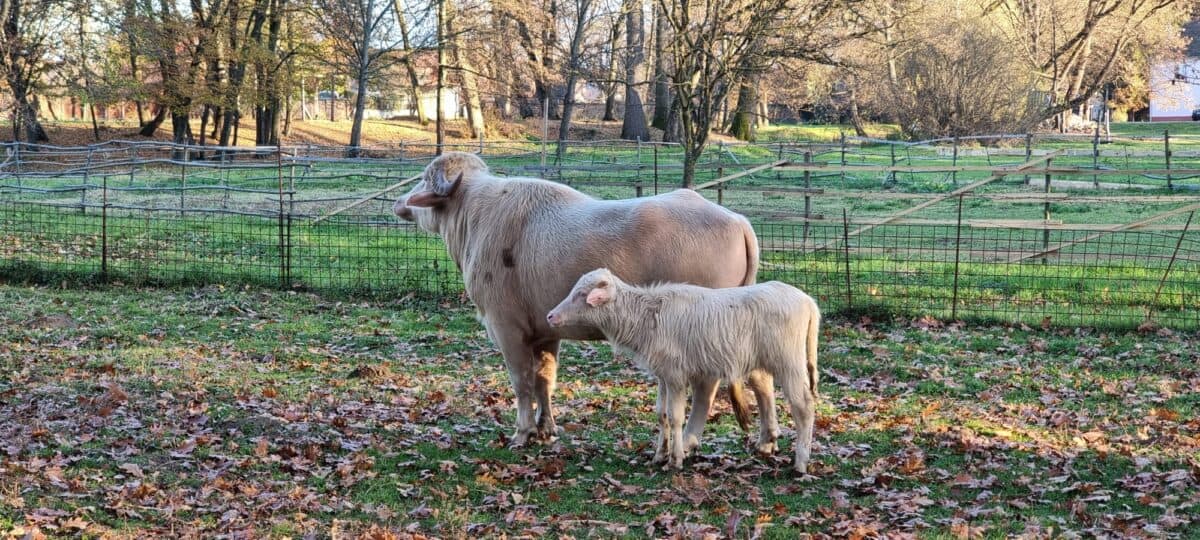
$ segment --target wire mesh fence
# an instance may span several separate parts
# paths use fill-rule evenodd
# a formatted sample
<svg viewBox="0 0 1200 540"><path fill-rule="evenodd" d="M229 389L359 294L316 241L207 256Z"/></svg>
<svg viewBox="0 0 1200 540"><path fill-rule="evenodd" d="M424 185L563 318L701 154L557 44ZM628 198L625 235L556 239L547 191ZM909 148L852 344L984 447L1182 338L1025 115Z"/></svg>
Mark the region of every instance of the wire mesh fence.
<svg viewBox="0 0 1200 540"><path fill-rule="evenodd" d="M986 149L985 163L970 163L963 148L859 140L817 144L713 145L699 165L697 181L706 197L752 217L762 248L760 280L778 279L803 288L819 300L827 312L871 316L899 315L1065 325L1136 326L1151 318L1159 325L1182 329L1200 327L1200 239L1188 209L1200 201L1186 186L1200 153L1176 152L1170 189L1154 163L1119 169L1126 185L1095 187L1088 174L1105 170L1069 160L1072 141L1023 149L1024 137L1013 137L1013 146ZM359 149L352 158L343 147L221 148L118 142L77 149L9 144L0 171L0 273L18 281L104 281L128 284L249 284L350 294L457 294L463 289L458 269L439 240L391 216L392 193L316 223L314 219L419 172L437 152L431 144ZM677 188L682 167L678 146L613 141L571 144L556 161L554 148L535 143L484 143L482 155L496 173L545 177L606 199L653 195ZM1049 165L1016 173L1014 167L1053 150ZM960 194L955 189L981 179L991 182ZM726 176L766 165L761 171L722 182ZM454 148L480 152L478 144ZM768 167L784 159L789 166Z"/></svg>

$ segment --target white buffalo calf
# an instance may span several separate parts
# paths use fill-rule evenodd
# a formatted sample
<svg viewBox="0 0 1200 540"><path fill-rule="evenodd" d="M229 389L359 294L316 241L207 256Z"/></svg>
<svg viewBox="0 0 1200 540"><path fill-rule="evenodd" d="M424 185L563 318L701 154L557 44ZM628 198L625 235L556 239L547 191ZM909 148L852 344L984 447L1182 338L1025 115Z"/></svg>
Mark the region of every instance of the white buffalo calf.
<svg viewBox="0 0 1200 540"><path fill-rule="evenodd" d="M627 284L605 268L583 274L567 297L546 315L549 326L584 325L599 328L611 342L634 353L638 363L659 381L659 443L656 460L669 456L672 467L681 468L686 449L682 429L687 385L706 379L744 380L757 370L772 375L779 383L796 423L795 470L805 474L809 460L817 395L817 343L820 320L819 308L810 296L780 281L733 288L713 289L683 284L663 284L643 287ZM778 434L773 396L764 401L770 405L761 411L760 453L773 453Z"/></svg>

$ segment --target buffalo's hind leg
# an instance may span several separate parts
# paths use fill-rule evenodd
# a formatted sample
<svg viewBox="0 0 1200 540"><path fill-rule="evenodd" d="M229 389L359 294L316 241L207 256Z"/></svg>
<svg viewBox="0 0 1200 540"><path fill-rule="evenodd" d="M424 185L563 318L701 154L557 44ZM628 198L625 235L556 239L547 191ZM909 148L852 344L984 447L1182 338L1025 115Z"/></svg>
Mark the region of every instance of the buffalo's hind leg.
<svg viewBox="0 0 1200 540"><path fill-rule="evenodd" d="M534 389L538 410L536 434L540 440L548 442L554 440L557 435L557 428L555 423L552 402L552 397L556 386L557 358L560 342L556 340L540 344L534 347L533 353L536 369L534 384Z"/></svg>

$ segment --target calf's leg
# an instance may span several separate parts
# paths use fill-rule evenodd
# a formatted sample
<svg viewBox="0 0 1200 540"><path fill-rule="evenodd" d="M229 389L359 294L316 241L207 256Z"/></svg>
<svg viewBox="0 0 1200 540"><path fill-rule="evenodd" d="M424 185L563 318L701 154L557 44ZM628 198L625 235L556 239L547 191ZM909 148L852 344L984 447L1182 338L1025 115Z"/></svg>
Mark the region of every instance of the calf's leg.
<svg viewBox="0 0 1200 540"><path fill-rule="evenodd" d="M684 444L682 436L684 419L687 402L685 384L673 384L669 387L666 404L668 409L667 419L671 429L669 441L671 449L671 467L677 469L681 469L685 455Z"/></svg>
<svg viewBox="0 0 1200 540"><path fill-rule="evenodd" d="M790 406L792 416L796 424L795 455L794 469L799 473L806 474L811 452L815 414L815 399L808 383L805 363L801 361L794 369L785 374L780 374L781 389Z"/></svg>
<svg viewBox="0 0 1200 540"><path fill-rule="evenodd" d="M657 393L655 410L657 430L655 441L655 454L651 463L661 463L665 461L669 452L667 440L668 438L669 424L667 421L665 401L665 386L660 382L657 388Z"/></svg>
<svg viewBox="0 0 1200 540"><path fill-rule="evenodd" d="M684 432L684 445L685 453L689 453L700 445L699 441L703 431L717 391L720 379L703 377L695 377L692 381L692 391L693 391L691 408Z"/></svg>
<svg viewBox="0 0 1200 540"><path fill-rule="evenodd" d="M772 455L776 449L779 430L776 412L774 390L774 377L769 373L762 370L754 370L748 376L748 382L754 391L759 411L760 429L759 438L756 451L764 455Z"/></svg>

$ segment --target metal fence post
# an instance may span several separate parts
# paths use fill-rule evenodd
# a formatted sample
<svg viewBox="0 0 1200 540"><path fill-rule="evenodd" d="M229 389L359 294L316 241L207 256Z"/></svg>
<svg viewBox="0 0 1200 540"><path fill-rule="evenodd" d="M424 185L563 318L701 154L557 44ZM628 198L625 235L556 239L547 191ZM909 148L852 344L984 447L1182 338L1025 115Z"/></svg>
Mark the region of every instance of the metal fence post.
<svg viewBox="0 0 1200 540"><path fill-rule="evenodd" d="M1171 156L1169 130L1164 130L1163 134L1164 146L1164 153L1165 167L1167 171L1166 177L1167 187L1169 189L1173 189L1173 180L1170 172L1171 168Z"/></svg>
<svg viewBox="0 0 1200 540"><path fill-rule="evenodd" d="M953 139L952 162L952 167L957 167L958 160L959 154L959 139L956 135ZM952 178L952 182L955 187L957 187L957 170L952 170L951 174Z"/></svg>
<svg viewBox="0 0 1200 540"><path fill-rule="evenodd" d="M181 155L180 170L180 182L179 199L180 209L179 214L181 218L185 215L184 211L186 207L185 198L187 174L187 163L190 151L190 147L185 146Z"/></svg>
<svg viewBox="0 0 1200 540"><path fill-rule="evenodd" d="M896 174L894 170L889 170L888 174L885 181L885 187L890 187L896 183ZM890 156L890 165L893 169L896 165L895 144L889 144Z"/></svg>
<svg viewBox="0 0 1200 540"><path fill-rule="evenodd" d="M845 276L846 292L847 310L853 310L853 298L851 286L850 261L850 256L848 222L848 215L845 206L843 209L843 240L845 263Z"/></svg>
<svg viewBox="0 0 1200 540"><path fill-rule="evenodd" d="M717 193L717 201L718 205L723 205L724 182L716 185ZM717 178L720 178L724 177L723 168L719 166L717 169Z"/></svg>
<svg viewBox="0 0 1200 540"><path fill-rule="evenodd" d="M658 195L659 172L658 149L658 144L653 145L654 171L654 194Z"/></svg>
<svg viewBox="0 0 1200 540"><path fill-rule="evenodd" d="M840 172L840 181L844 187L845 179L845 171L844 169L847 164L846 157L847 148L846 147L846 136L844 131L840 131L840 164L842 168Z"/></svg>
<svg viewBox="0 0 1200 540"><path fill-rule="evenodd" d="M960 255L962 224L962 213L963 201L965 194L960 194L958 198L955 249L955 253L954 270L952 292L952 301L951 320L958 320L957 312L959 281L960 267Z"/></svg>
<svg viewBox="0 0 1200 540"><path fill-rule="evenodd" d="M1032 158L1032 133L1025 133L1025 162L1029 162ZM1023 181L1025 185L1029 185L1031 181L1031 177L1029 175L1025 175Z"/></svg>
<svg viewBox="0 0 1200 540"><path fill-rule="evenodd" d="M811 171L806 168L803 174L805 191L804 200L804 219L802 231L802 244L806 249L809 240L811 213ZM809 165L812 161L812 150L806 150L803 155L803 161L805 165Z"/></svg>
<svg viewBox="0 0 1200 540"><path fill-rule="evenodd" d="M1153 302L1147 307L1147 319L1150 319L1154 309L1158 302L1162 288L1168 276L1172 269L1183 241L1190 227L1195 211L1189 213L1188 218L1178 238L1167 267L1164 272L1157 287Z"/></svg>
<svg viewBox="0 0 1200 540"><path fill-rule="evenodd" d="M85 162L83 184L80 193L80 214L86 214L86 201L87 191L90 185L90 168L93 154L93 150L89 145Z"/></svg>
<svg viewBox="0 0 1200 540"><path fill-rule="evenodd" d="M23 187L22 180L21 155L21 146L22 144L19 140L14 143L14 152L15 170L16 180L18 188Z"/></svg>
<svg viewBox="0 0 1200 540"><path fill-rule="evenodd" d="M1093 146L1093 170L1099 171L1099 151L1100 129L1100 124L1097 122L1092 144ZM1098 175L1093 175L1093 184L1094 188L1099 189L1100 185L1099 182Z"/></svg>
<svg viewBox="0 0 1200 540"><path fill-rule="evenodd" d="M107 191L108 176L104 174L102 182L101 226L101 266L100 273L102 282L107 282L109 277L108 270L108 246L107 223L108 196Z"/></svg>
<svg viewBox="0 0 1200 540"><path fill-rule="evenodd" d="M1048 171L1044 177L1044 192L1047 196L1044 205L1044 222L1046 226L1043 230L1043 250L1049 249L1050 231L1049 226L1051 218L1051 203L1048 196L1051 192L1051 185L1052 179L1051 175ZM1051 167L1053 159L1048 159L1045 166L1048 170ZM1042 256L1040 262L1044 265L1048 263L1048 257Z"/></svg>
<svg viewBox="0 0 1200 540"><path fill-rule="evenodd" d="M281 288L286 289L289 287L288 271L287 232L288 225L286 222L284 197L284 187L282 171L282 160L281 147L276 145L276 157L278 188L278 209L277 214L278 218L279 254L280 258L279 275Z"/></svg>

